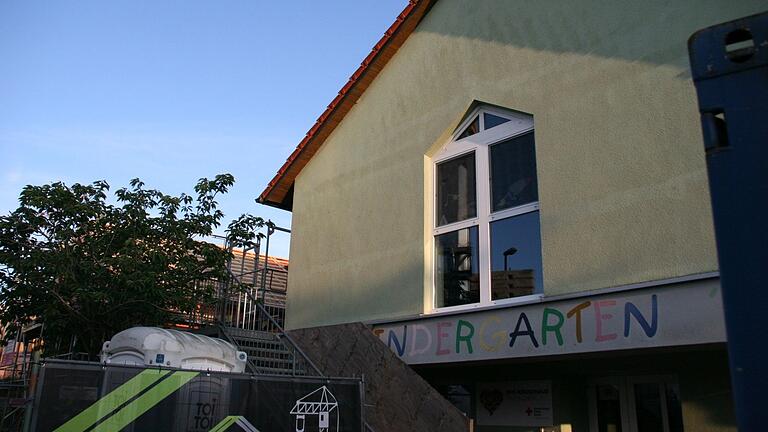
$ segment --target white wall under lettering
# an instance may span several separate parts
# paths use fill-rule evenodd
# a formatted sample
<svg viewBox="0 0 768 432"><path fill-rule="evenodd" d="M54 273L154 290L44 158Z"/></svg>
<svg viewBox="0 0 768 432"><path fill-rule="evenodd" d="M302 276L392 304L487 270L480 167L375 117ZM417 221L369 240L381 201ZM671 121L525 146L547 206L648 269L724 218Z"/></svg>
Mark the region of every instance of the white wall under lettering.
<svg viewBox="0 0 768 432"><path fill-rule="evenodd" d="M432 317L374 326L373 332L408 364L422 364L539 356L669 346L725 342L724 320L718 279L708 279L699 281L556 301L549 301L545 298L538 304Z"/></svg>

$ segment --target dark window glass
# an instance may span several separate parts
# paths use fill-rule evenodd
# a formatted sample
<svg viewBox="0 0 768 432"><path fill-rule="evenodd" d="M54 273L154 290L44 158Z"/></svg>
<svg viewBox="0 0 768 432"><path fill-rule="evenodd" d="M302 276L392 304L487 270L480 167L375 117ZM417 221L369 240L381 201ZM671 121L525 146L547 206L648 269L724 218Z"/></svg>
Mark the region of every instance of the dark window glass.
<svg viewBox="0 0 768 432"><path fill-rule="evenodd" d="M475 134L480 131L479 119L479 115L472 120L472 121L464 130L458 137L457 139L462 139Z"/></svg>
<svg viewBox="0 0 768 432"><path fill-rule="evenodd" d="M509 119L501 117L488 113L484 113L484 129L486 130L510 121Z"/></svg>
<svg viewBox="0 0 768 432"><path fill-rule="evenodd" d="M665 391L669 429L669 432L684 432L681 406L681 400L677 386L672 384L667 383L665 386Z"/></svg>
<svg viewBox="0 0 768 432"><path fill-rule="evenodd" d="M490 223L491 249L491 294L492 300L496 300L521 296L543 291L542 278L540 231L539 224L539 211L523 214Z"/></svg>
<svg viewBox="0 0 768 432"><path fill-rule="evenodd" d="M474 303L478 303L480 295L478 252L478 226L471 227L435 236L435 256L436 262L435 271L436 307L446 307Z"/></svg>
<svg viewBox="0 0 768 432"><path fill-rule="evenodd" d="M620 402L619 396L620 392L618 386L607 384L601 384L596 387L597 397L597 419L599 432L622 432L622 426Z"/></svg>
<svg viewBox="0 0 768 432"><path fill-rule="evenodd" d="M638 432L649 432L664 431L661 402L660 383L652 382L654 383L636 383L634 386L635 406L637 421L637 428Z"/></svg>
<svg viewBox="0 0 768 432"><path fill-rule="evenodd" d="M441 163L437 166L437 181L438 185L437 198L437 225L439 226L475 217L477 216L476 203L475 157L473 153Z"/></svg>
<svg viewBox="0 0 768 432"><path fill-rule="evenodd" d="M441 395L468 417L472 417L473 412L472 407L472 396L474 392L472 384L437 384L433 386Z"/></svg>
<svg viewBox="0 0 768 432"><path fill-rule="evenodd" d="M490 147L491 203L493 212L533 202L538 201L534 141L533 131L519 136Z"/></svg>

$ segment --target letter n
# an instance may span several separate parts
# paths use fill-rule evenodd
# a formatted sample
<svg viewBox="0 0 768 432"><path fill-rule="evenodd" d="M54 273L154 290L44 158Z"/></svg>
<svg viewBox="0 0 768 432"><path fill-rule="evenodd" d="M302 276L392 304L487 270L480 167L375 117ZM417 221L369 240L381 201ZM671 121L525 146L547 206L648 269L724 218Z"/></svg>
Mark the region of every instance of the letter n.
<svg viewBox="0 0 768 432"><path fill-rule="evenodd" d="M394 330L389 330L387 346L391 349L393 344L394 344L397 353L400 357L404 356L407 339L407 324L403 328L403 332L402 345L395 334Z"/></svg>
<svg viewBox="0 0 768 432"><path fill-rule="evenodd" d="M624 337L629 337L630 333L630 315L634 316L636 320L641 326L648 337L654 337L658 328L658 308L657 295L651 295L651 321L650 325L638 308L632 302L627 302L625 305L624 333Z"/></svg>

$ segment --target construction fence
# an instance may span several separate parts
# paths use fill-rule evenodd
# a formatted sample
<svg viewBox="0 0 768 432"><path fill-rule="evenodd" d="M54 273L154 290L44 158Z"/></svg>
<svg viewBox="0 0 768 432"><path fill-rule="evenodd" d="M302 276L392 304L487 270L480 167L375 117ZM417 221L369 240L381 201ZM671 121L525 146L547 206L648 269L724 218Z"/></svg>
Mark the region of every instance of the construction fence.
<svg viewBox="0 0 768 432"><path fill-rule="evenodd" d="M27 429L33 431L79 432L152 431L182 432L225 431L363 432L363 379L341 378L287 377L184 370L103 365L96 363L68 361L46 361L40 367L35 387L32 411Z"/></svg>

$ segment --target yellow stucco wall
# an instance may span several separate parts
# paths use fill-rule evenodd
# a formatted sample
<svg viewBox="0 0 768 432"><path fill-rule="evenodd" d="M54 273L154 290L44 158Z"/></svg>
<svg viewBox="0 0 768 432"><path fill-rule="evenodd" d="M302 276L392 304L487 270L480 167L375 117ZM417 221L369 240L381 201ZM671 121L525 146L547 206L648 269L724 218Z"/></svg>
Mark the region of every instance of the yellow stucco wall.
<svg viewBox="0 0 768 432"><path fill-rule="evenodd" d="M298 177L295 188L288 304L288 327L293 328L422 313L430 307L431 240L429 156L443 145L473 100L477 100L533 114L537 149L545 294L554 295L717 270L703 150L694 89L688 70L686 39L699 28L761 11L760 1L584 1L440 0Z"/></svg>

